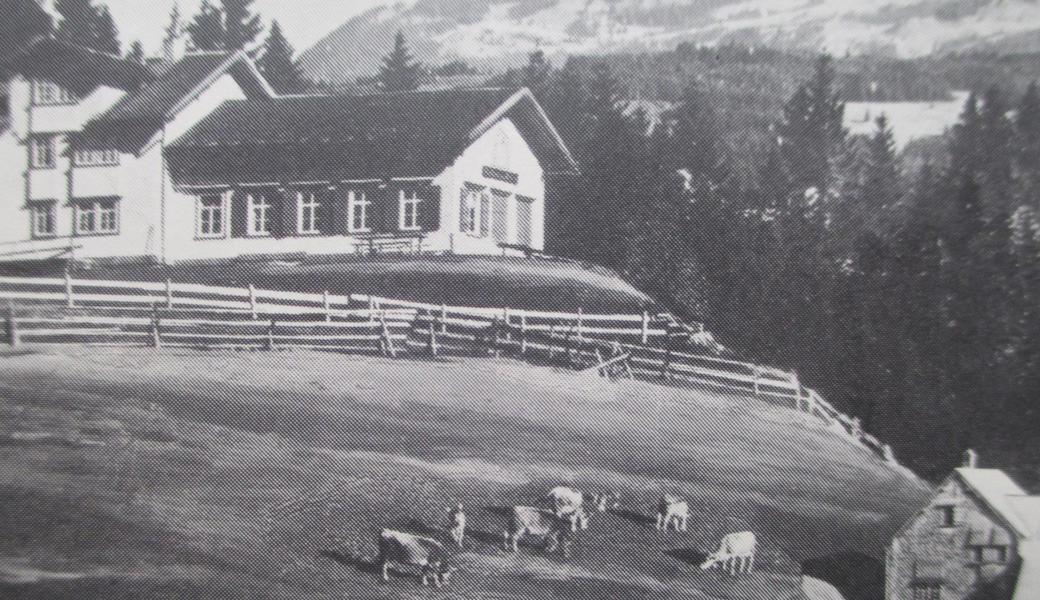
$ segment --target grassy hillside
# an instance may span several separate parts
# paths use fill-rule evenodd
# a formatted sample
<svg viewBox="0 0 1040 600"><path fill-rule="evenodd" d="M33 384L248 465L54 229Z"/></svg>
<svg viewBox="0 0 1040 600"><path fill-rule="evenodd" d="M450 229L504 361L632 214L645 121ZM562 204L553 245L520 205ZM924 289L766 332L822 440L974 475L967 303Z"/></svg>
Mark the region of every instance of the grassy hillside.
<svg viewBox="0 0 1040 600"><path fill-rule="evenodd" d="M589 312L635 312L654 304L653 300L609 270L557 260L495 257L425 256L347 257L318 257L281 261L219 261L165 265L125 265L76 270L75 277L80 278L160 281L170 277L173 281L220 285L255 285L261 288L321 293L325 289L337 294L371 294L398 299L463 306L489 306L572 311L582 308ZM0 266L0 274L43 275L62 272L62 266L41 264L33 266Z"/></svg>
<svg viewBox="0 0 1040 600"><path fill-rule="evenodd" d="M888 535L924 500L926 488L805 415L738 398L629 382L618 384L513 362L474 359L435 363L302 353L188 353L66 348L0 356L0 597L42 598L74 595L78 598L529 598L801 598L800 563L853 554L879 557ZM517 555L501 551L502 507L532 502L560 482L591 490L619 489L622 508L594 519L569 560L526 547ZM473 545L460 555L461 571L450 594L420 587L415 579L398 577L382 585L372 563L376 534L385 525L439 536L447 506L461 500L469 508ZM694 566L723 533L751 528L760 535L759 572L738 579ZM647 520L653 500L664 491L687 495L693 511L689 532L660 534Z"/></svg>

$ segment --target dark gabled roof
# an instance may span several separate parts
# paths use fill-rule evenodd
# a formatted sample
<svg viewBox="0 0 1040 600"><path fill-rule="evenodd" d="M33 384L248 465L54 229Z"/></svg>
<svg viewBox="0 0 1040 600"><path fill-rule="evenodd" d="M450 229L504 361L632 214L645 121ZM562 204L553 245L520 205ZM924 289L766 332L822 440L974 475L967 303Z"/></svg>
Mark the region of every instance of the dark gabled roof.
<svg viewBox="0 0 1040 600"><path fill-rule="evenodd" d="M268 100L228 101L167 149L172 175L178 185L229 185L237 183L332 181L347 179L383 179L391 177L431 177L440 173L470 144L502 117L511 117L543 163L561 171L572 171L574 166L567 151L528 91L517 92L501 89L459 89L356 96L287 96Z"/></svg>
<svg viewBox="0 0 1040 600"><path fill-rule="evenodd" d="M135 152L141 149L192 94L207 82L229 71L247 95L265 97L269 94L263 83L259 81L242 53L216 52L190 54L168 68L152 82L133 93L127 95L106 112L87 124L82 132L74 136L74 143L80 148L115 148L125 152Z"/></svg>
<svg viewBox="0 0 1040 600"><path fill-rule="evenodd" d="M11 59L8 65L8 71L20 73L30 79L44 79L62 86L79 95L85 95L100 86L106 86L128 91L135 90L151 78L151 72L141 64L48 37L41 37Z"/></svg>

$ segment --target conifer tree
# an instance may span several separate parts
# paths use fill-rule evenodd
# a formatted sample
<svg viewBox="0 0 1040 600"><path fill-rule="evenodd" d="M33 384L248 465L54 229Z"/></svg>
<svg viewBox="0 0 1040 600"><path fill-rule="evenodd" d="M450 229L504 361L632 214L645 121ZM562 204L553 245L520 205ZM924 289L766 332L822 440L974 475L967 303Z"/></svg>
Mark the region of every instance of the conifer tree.
<svg viewBox="0 0 1040 600"><path fill-rule="evenodd" d="M50 32L52 28L51 18L38 6L34 0L12 0L9 6L5 5L6 14L0 20L0 80L5 77L3 70L8 58L21 49L34 38Z"/></svg>
<svg viewBox="0 0 1040 600"><path fill-rule="evenodd" d="M183 43L182 39L185 34L185 30L178 4L174 1L164 32L162 44L162 49L163 57L169 61L177 60L182 49Z"/></svg>
<svg viewBox="0 0 1040 600"><path fill-rule="evenodd" d="M422 76L422 66L413 57L409 48L403 32L399 31L396 36L393 50L384 59L378 78L381 89L387 92L413 91L419 88Z"/></svg>
<svg viewBox="0 0 1040 600"><path fill-rule="evenodd" d="M274 21L264 47L264 52L257 62L257 66L274 90L279 93L299 93L303 87L303 76L299 67L293 58L293 50L283 33L278 22Z"/></svg>
<svg viewBox="0 0 1040 600"><path fill-rule="evenodd" d="M61 18L56 34L57 39L106 53L120 55L121 51L117 28L107 6L95 7L92 0L56 0L55 9Z"/></svg>
<svg viewBox="0 0 1040 600"><path fill-rule="evenodd" d="M118 30L111 14L107 6L102 6L97 11L94 23L94 39L95 37L94 49L113 55L119 56L122 52L118 34Z"/></svg>
<svg viewBox="0 0 1040 600"><path fill-rule="evenodd" d="M144 50L141 42L138 40L132 43L127 53L126 57L127 59L140 64L144 64L146 59Z"/></svg>
<svg viewBox="0 0 1040 600"><path fill-rule="evenodd" d="M235 50L242 49L254 42L262 30L261 20L258 15L253 14L251 6L255 0L221 0L224 18L224 48L228 50Z"/></svg>
<svg viewBox="0 0 1040 600"><path fill-rule="evenodd" d="M872 225L876 229L881 219L887 217L900 198L902 188L893 132L886 116L882 114L876 120L876 132L868 141L863 174L863 189L859 198L867 215L874 216L863 221Z"/></svg>
<svg viewBox="0 0 1040 600"><path fill-rule="evenodd" d="M197 50L206 51L217 51L226 49L225 42L224 15L222 11L208 0L204 0L199 11L185 28L190 38L192 47Z"/></svg>
<svg viewBox="0 0 1040 600"><path fill-rule="evenodd" d="M1040 211L1040 90L1034 81L1028 87L1021 99L1016 112L1013 156L1018 186L1017 197L1020 204L1031 206L1035 210Z"/></svg>

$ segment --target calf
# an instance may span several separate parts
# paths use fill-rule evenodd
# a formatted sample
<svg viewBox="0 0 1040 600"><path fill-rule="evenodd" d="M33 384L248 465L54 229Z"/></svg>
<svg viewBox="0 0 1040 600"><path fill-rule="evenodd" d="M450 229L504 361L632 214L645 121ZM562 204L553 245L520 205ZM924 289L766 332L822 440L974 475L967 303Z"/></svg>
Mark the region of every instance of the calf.
<svg viewBox="0 0 1040 600"><path fill-rule="evenodd" d="M391 530L383 529L379 539L379 562L382 568L382 577L385 582L389 579L389 568L391 564L418 566L421 571L422 585L428 585L428 579L432 577L437 588L447 584L450 576L455 570L451 565L451 558L439 541Z"/></svg>
<svg viewBox="0 0 1040 600"><path fill-rule="evenodd" d="M656 529L668 529L670 525L673 529L687 531L689 512L689 507L688 502L676 496L668 495L663 495L658 502Z"/></svg>
<svg viewBox="0 0 1040 600"><path fill-rule="evenodd" d="M568 556L571 539L572 524L569 520L558 517L554 512L526 506L513 507L508 529L503 533L505 548L517 551L520 537L525 534L538 536L542 536L546 541L546 550L551 553L559 546L564 556Z"/></svg>
<svg viewBox="0 0 1040 600"><path fill-rule="evenodd" d="M460 549L463 548L466 524L466 515L463 510L463 506L460 502L456 507L448 509L449 516L448 521L448 529L450 535Z"/></svg>
<svg viewBox="0 0 1040 600"><path fill-rule="evenodd" d="M755 554L757 546L757 541L754 533L749 531L735 533L730 533L723 537L718 550L707 557L704 563L700 565L701 569L708 569L719 563L723 564L724 570L728 566L731 575L742 572L752 572Z"/></svg>
<svg viewBox="0 0 1040 600"><path fill-rule="evenodd" d="M553 512L558 518L566 519L570 522L572 531L588 528L588 515L583 506L584 502L584 495L580 491L564 486L558 486L550 490L546 498L553 508Z"/></svg>

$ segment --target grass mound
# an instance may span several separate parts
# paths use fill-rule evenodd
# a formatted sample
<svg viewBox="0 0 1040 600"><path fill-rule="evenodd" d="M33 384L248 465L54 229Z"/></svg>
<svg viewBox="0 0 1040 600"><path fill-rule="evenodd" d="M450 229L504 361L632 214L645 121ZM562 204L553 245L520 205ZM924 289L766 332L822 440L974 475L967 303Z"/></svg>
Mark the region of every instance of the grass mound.
<svg viewBox="0 0 1040 600"><path fill-rule="evenodd" d="M189 353L64 348L43 354L0 357L0 574L0 596L103 598L170 597L225 598L648 598L802 598L801 564L810 559L858 552L877 557L891 534L928 494L927 486L889 467L805 415L735 397L628 382L617 384L509 361L469 360L429 363L302 353ZM608 514L595 514L570 558L544 553L533 540L516 554L500 549L505 507L531 503L557 484L621 492L621 507ZM374 563L377 533L386 526L443 538L447 507L461 500L470 516L470 545L459 556L461 571L447 593L425 588L403 573L382 585ZM755 574L736 578L696 567L723 534L748 529L759 534L760 547ZM693 511L688 532L657 532L649 520L656 497L665 492L686 495Z"/></svg>

